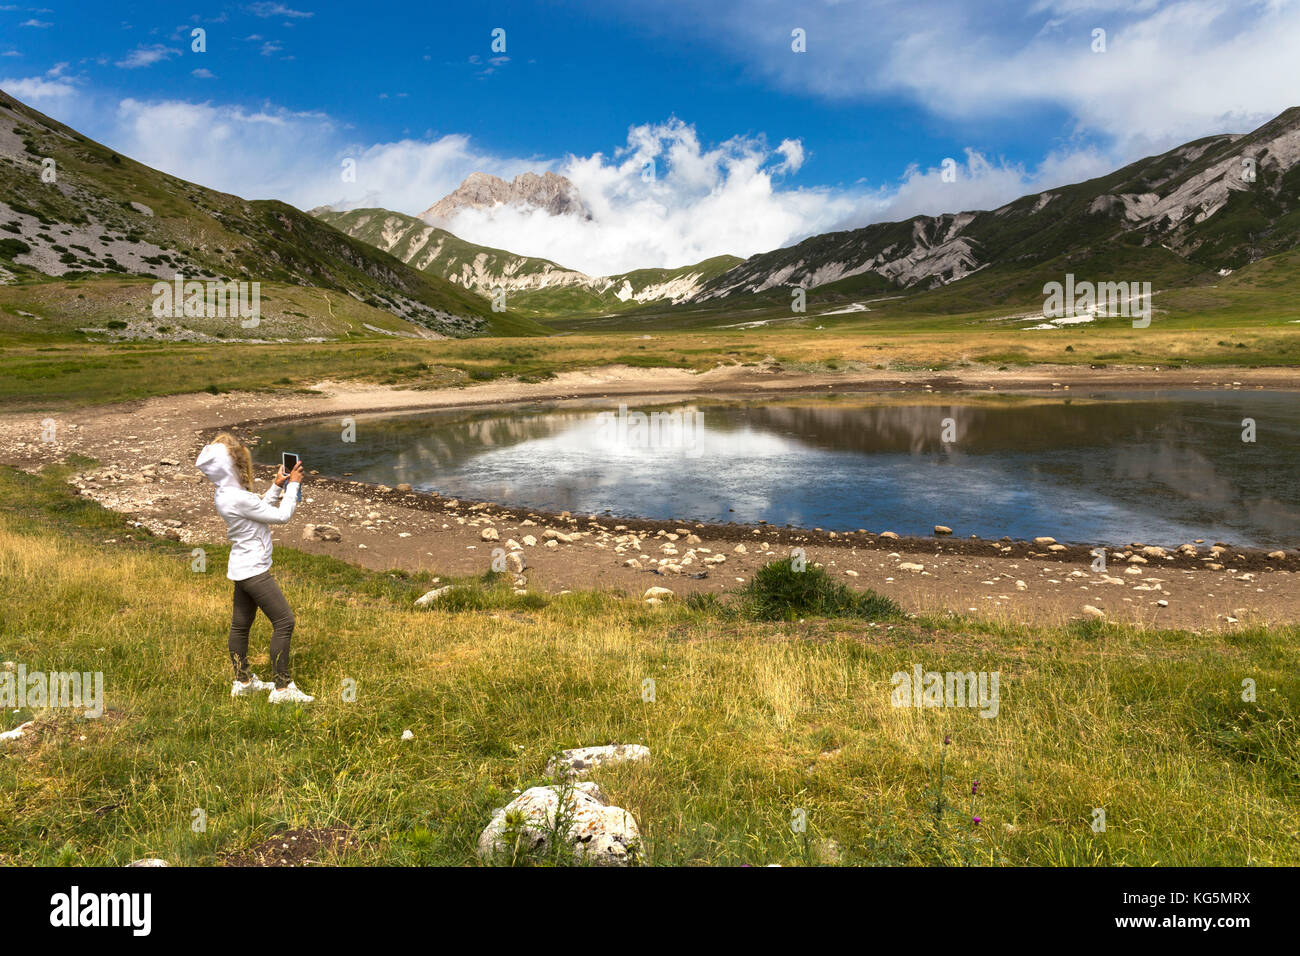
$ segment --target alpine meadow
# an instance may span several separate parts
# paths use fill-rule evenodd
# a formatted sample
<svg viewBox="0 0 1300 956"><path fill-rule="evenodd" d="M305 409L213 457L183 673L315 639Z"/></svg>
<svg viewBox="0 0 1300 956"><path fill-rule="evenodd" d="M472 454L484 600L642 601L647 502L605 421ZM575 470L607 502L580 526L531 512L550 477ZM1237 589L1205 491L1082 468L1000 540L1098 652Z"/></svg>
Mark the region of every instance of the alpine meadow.
<svg viewBox="0 0 1300 956"><path fill-rule="evenodd" d="M972 908L1010 900L1058 929L1110 937L1149 927L1242 933L1282 916L1271 877L1300 864L1300 103L1294 81L1300 5L1294 2L833 2L374 4L223 4L87 9L55 0L54 9L0 8L0 856L20 918L52 929L192 938L190 899L239 889L276 907L277 941L334 940L319 904L388 912L413 929L425 907L399 867L530 868L524 879L684 867L889 868L868 892L901 922L970 889ZM260 870L330 867L332 882Z"/></svg>

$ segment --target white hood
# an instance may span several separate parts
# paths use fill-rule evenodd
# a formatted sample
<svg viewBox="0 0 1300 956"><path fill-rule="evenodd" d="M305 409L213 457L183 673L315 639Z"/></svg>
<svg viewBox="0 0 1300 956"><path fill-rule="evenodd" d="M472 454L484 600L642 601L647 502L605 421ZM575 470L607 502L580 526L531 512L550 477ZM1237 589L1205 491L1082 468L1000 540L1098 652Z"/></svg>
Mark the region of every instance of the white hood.
<svg viewBox="0 0 1300 956"><path fill-rule="evenodd" d="M200 452L195 465L217 488L229 488L244 490L237 476L233 460L225 444L214 443L205 446Z"/></svg>

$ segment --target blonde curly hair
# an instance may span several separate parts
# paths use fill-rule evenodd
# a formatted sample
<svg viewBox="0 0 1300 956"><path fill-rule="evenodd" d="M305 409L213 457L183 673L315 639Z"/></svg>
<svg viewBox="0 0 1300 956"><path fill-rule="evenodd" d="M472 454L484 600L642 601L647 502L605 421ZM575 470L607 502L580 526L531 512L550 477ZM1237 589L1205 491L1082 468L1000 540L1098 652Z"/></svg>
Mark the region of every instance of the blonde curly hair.
<svg viewBox="0 0 1300 956"><path fill-rule="evenodd" d="M245 490L252 491L253 479L253 469L250 451L232 433L224 432L219 434L213 439L213 443L220 444L226 447L234 464L237 477Z"/></svg>

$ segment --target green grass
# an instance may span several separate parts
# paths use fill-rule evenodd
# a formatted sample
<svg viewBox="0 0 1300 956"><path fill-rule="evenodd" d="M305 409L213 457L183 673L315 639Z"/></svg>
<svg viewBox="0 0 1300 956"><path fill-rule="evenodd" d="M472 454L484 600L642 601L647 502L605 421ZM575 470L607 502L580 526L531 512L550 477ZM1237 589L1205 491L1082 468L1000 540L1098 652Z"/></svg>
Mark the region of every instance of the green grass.
<svg viewBox="0 0 1300 956"><path fill-rule="evenodd" d="M1244 366L1293 368L1300 364L1300 324L1281 324L1277 321L1138 330L1115 325L1038 334L1006 329L875 331L869 326L818 331L797 327L775 330L692 332L652 335L610 332L537 339L392 340L376 336L324 343L95 343L63 335L5 332L0 312L0 401L6 408L41 410L84 406L191 392L309 388L322 381L356 381L412 388L438 388L509 378L535 383L565 372L621 364L641 368L677 368L703 372L720 365L754 365L771 355L790 371L841 374L877 369L907 372L1002 366L1025 368L1047 364L1197 367L1212 371Z"/></svg>
<svg viewBox="0 0 1300 956"><path fill-rule="evenodd" d="M229 698L225 640L230 594L221 546L208 547L208 573L191 572L191 546L155 539L69 492L58 469L36 476L0 469L0 582L7 600L0 626L0 657L31 669L103 671L109 711L97 722L62 711L3 711L1 730L34 718L36 731L0 746L0 862L8 864L118 864L150 854L181 864L212 864L289 826L348 825L361 839L338 863L473 864L476 835L515 790L542 783L545 761L557 748L610 742L645 743L652 760L607 769L597 778L612 800L638 817L649 865L811 863L828 837L853 864L1300 864L1300 685L1294 658L1300 628L1246 629L1227 634L1132 630L1102 623L1056 628L1012 627L978 619L806 617L803 622L760 622L729 612L730 602L669 602L656 609L617 594L519 595L488 577L460 581L468 597L451 608L418 609L412 603L431 577L365 571L335 560L277 547L276 574L296 611L294 678L319 699L304 709ZM999 671L1002 695L999 716L984 720L972 709L891 707L891 675L915 664L928 670ZM254 666L265 672L266 623L253 632ZM981 780L977 825L968 818L973 779ZM806 836L789 827L795 808L807 812ZM1090 829L1094 806L1106 808L1106 832ZM1258 684L1256 703L1239 697L1247 676ZM205 833L190 829L196 807L208 815ZM347 678L358 682L355 702L340 699ZM656 681L655 702L641 700L644 679Z"/></svg>

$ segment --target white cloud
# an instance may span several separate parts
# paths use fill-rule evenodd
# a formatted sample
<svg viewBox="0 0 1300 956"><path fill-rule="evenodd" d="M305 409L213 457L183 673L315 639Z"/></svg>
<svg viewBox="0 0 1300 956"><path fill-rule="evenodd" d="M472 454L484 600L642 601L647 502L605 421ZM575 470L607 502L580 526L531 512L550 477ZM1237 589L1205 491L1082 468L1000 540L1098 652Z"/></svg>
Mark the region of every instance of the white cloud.
<svg viewBox="0 0 1300 956"><path fill-rule="evenodd" d="M574 182L593 217L589 220L514 208L463 211L449 227L467 240L553 260L592 274L610 274L649 266L676 267L725 253L745 256L775 247L829 225L852 211L854 200L827 191L779 188L773 180L802 161L802 145L790 140L771 150L761 138L736 137L714 147L703 147L693 127L677 119L630 128L625 144L609 155L571 156L549 166Z"/></svg>
<svg viewBox="0 0 1300 956"><path fill-rule="evenodd" d="M126 69L132 69L146 67L174 56L180 56L182 51L160 44L138 47L123 59L116 62L116 66Z"/></svg>
<svg viewBox="0 0 1300 956"><path fill-rule="evenodd" d="M787 173L796 173L801 167L805 159L805 152L801 142L797 140L785 139L777 148L777 152L784 157L784 161L775 168L774 172Z"/></svg>
<svg viewBox="0 0 1300 956"><path fill-rule="evenodd" d="M931 168L909 167L897 187L884 188L861 203L837 228L850 228L867 222L903 220L913 216L995 209L1021 196L1104 175L1114 170L1114 165L1108 156L1095 149L1052 153L1032 170L1018 164L991 160L975 150L967 149L963 162L951 157L950 176L945 179L943 163Z"/></svg>
<svg viewBox="0 0 1300 956"><path fill-rule="evenodd" d="M283 4L272 2L259 2L249 5L248 10L256 16L261 17L311 18L315 13L295 10L290 8Z"/></svg>
<svg viewBox="0 0 1300 956"><path fill-rule="evenodd" d="M690 25L693 35L716 43L779 86L836 100L874 100L905 95L940 119L958 124L1017 117L1028 109L1057 108L1070 116L1076 134L1088 136L1108 150L1116 164L1208 134L1254 128L1297 102L1296 50L1300 48L1300 4L1285 0L1067 0L973 5L961 0L874 4L868 11L856 3L829 3L792 8L780 0L719 0L705 7L679 2L671 13L660 4L640 3L649 28L672 32ZM807 53L792 53L789 38L792 25L807 30ZM1106 53L1092 52L1092 30L1106 30Z"/></svg>
<svg viewBox="0 0 1300 956"><path fill-rule="evenodd" d="M285 110L270 104L252 110L236 106L175 100L153 101L126 99L107 111L79 102L76 113L58 118L142 162L193 182L253 199L277 198L306 209L326 202L344 207L375 206L418 213L476 169L508 177L535 167L532 162L495 157L473 148L466 136L450 135L428 141L406 140L377 144L354 144L346 128L324 113ZM344 159L356 160L356 182L345 182L342 177Z"/></svg>
<svg viewBox="0 0 1300 956"><path fill-rule="evenodd" d="M77 88L67 79L62 78L51 80L38 77L28 78L7 78L0 80L0 87L19 100L45 112L66 102L77 94Z"/></svg>

